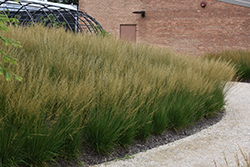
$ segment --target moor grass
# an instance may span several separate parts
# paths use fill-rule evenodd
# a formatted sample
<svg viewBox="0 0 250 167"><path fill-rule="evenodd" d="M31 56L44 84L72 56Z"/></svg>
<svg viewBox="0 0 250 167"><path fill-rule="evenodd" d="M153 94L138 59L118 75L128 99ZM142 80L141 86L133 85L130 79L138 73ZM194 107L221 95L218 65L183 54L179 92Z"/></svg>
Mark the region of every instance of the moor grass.
<svg viewBox="0 0 250 167"><path fill-rule="evenodd" d="M209 116L222 109L225 103L226 84L235 78L237 70L232 63L220 60L210 60L206 58L196 58L179 55L175 55L169 51L144 45L128 43L112 37L90 36L68 32L63 29L46 28L38 25L33 27L10 27L11 32L4 32L4 36L21 42L22 48L17 48L1 46L2 50L18 59L18 65L7 67L23 78L22 83L14 79L8 82L1 76L0 89L0 165L5 166L17 166L21 165L36 166L50 166L59 159L71 160L77 157L81 147L89 147L99 153L107 153L117 146L125 147L136 139L145 140L151 133L160 134L167 129L177 129L191 124L202 117Z"/></svg>

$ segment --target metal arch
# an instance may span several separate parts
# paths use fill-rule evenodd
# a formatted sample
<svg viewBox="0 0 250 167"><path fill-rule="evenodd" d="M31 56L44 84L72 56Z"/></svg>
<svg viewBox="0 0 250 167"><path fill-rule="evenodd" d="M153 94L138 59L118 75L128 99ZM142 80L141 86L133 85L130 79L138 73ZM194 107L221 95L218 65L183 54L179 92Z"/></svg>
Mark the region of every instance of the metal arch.
<svg viewBox="0 0 250 167"><path fill-rule="evenodd" d="M43 10L45 8L48 9L49 12L52 13L55 18L56 18L52 12L45 6L43 6L43 8L41 8L33 13L33 14L30 15L33 17L29 17L34 19L33 20L35 20L35 18L33 16L33 15L37 12L43 11L48 19L50 20L50 18L47 13ZM19 8L19 10L13 15L17 15L20 10ZM25 23L25 21L29 18L24 19L25 20L21 23ZM61 22L57 19L57 20L59 23ZM24 5L26 6L29 4Z"/></svg>
<svg viewBox="0 0 250 167"><path fill-rule="evenodd" d="M22 5L22 9L23 7L31 19L33 24L34 26L35 24L34 19L32 18L30 13L27 9L25 4L24 7L21 3L22 2L17 2L21 5Z"/></svg>
<svg viewBox="0 0 250 167"><path fill-rule="evenodd" d="M0 4L1 5L4 3L5 3L6 0L4 1L3 0Z"/></svg>
<svg viewBox="0 0 250 167"><path fill-rule="evenodd" d="M45 5L41 5L44 7L42 8L40 8L39 11L43 11L48 19L49 19L51 23L53 22L49 16L51 13L55 19L56 19L58 23L62 23L61 22L58 18L59 17L55 16L56 15L52 12L54 11L52 11L47 7ZM49 15L48 15L44 9L47 9L49 13ZM38 11L35 11L32 16L37 12ZM66 21L68 23L66 19L63 20ZM69 27L70 27L69 23L68 26Z"/></svg>
<svg viewBox="0 0 250 167"><path fill-rule="evenodd" d="M92 33L91 27L88 23L90 23L92 22L90 22L82 16L81 15L78 19L82 22L83 22L85 26L86 26L90 33ZM81 19L84 18L86 20ZM87 24L86 21L88 22Z"/></svg>
<svg viewBox="0 0 250 167"><path fill-rule="evenodd" d="M99 25L101 29L103 29L101 25L95 20L96 19L87 14L81 11L78 12L83 13L81 14L85 15L93 21L91 22L93 22L97 25Z"/></svg>
<svg viewBox="0 0 250 167"><path fill-rule="evenodd" d="M49 17L45 11L43 10L44 8L48 9L48 10L50 13L51 14L55 17L58 23L62 23L61 22L58 18L53 12L54 11L52 11L47 7L44 5L43 4L43 8L41 8L33 13L32 16L36 14L38 12L42 12L43 11L45 13L47 18L51 21ZM70 25L67 20L64 16L59 10L55 9L59 15L63 18L64 22L67 22L65 23L69 26L67 27L70 27L71 31L72 30L70 26Z"/></svg>
<svg viewBox="0 0 250 167"><path fill-rule="evenodd" d="M91 26L94 30L94 32L98 32L98 30L99 30L101 33L103 29L101 25L92 17L85 13L81 11L79 11L87 21L88 20L90 19L92 22ZM97 25L100 27L98 28L95 26L93 28L93 25Z"/></svg>
<svg viewBox="0 0 250 167"><path fill-rule="evenodd" d="M91 34L93 29L94 31L94 32L98 33L98 28L93 24L94 22L97 26L95 19L94 19L85 13L84 12L78 12L79 19L84 22L84 23L89 30ZM84 20L81 19L82 16L89 24L86 24ZM101 25L99 25L101 30L99 31L102 31L102 29ZM80 15L79 14L80 13Z"/></svg>
<svg viewBox="0 0 250 167"><path fill-rule="evenodd" d="M61 16L64 20L68 26L69 28L70 26L70 25L66 18L64 16L59 10L55 9ZM71 30L72 30L72 29L71 28Z"/></svg>
<svg viewBox="0 0 250 167"><path fill-rule="evenodd" d="M74 20L75 20L74 18L74 14L73 16L72 14L69 10L68 12L65 8L59 8L61 9L66 12L67 12L71 15ZM71 28L70 25L69 28ZM60 12L59 9L58 11ZM66 17L62 17L64 18ZM77 29L76 31L78 31ZM67 19L65 19L65 20L66 20ZM77 24L78 24L78 23L77 22Z"/></svg>
<svg viewBox="0 0 250 167"><path fill-rule="evenodd" d="M75 19L75 17L70 10L69 12L68 10L69 14L73 17L71 18L74 18L74 21L76 25L75 26L77 27L77 31L79 31L78 29L78 25L82 31L83 32L84 32L82 27L80 25L77 19ZM62 10L67 11L65 9ZM77 15L77 17L78 17L78 16Z"/></svg>
<svg viewBox="0 0 250 167"><path fill-rule="evenodd" d="M81 29L83 33L84 31L83 29L80 25L79 20L77 20L76 21L74 14L73 16L72 11L68 11L71 16L75 19L77 28L78 30L78 25ZM84 23L91 33L92 33L91 29L89 29L87 24L86 24L84 20L80 20L83 21ZM79 16L76 12L78 19L79 19ZM67 11L65 9L62 10ZM75 12L75 11L74 10L74 12Z"/></svg>
<svg viewBox="0 0 250 167"><path fill-rule="evenodd" d="M82 16L78 17L78 23L80 27L79 20L83 23L84 23L85 27L86 26L90 33L92 33L91 29L90 28L86 22L85 23L85 19L84 21L81 17Z"/></svg>
<svg viewBox="0 0 250 167"><path fill-rule="evenodd" d="M56 19L59 24L60 22L60 21L49 8L42 4L43 8L40 8L40 10L43 10L44 8L48 10ZM48 17L47 15L48 19L51 19ZM36 13L35 11L34 13Z"/></svg>
<svg viewBox="0 0 250 167"><path fill-rule="evenodd" d="M50 2L46 2L35 0L19 0L19 2L12 0L0 0L0 12L6 15L10 15L7 17L13 18L16 16L21 16L18 18L21 25L25 25L31 23L31 21L34 26L38 22L43 22L46 17L49 24L55 22L60 24L64 23L67 25L63 25L68 29L77 32L87 33L85 32L95 33L102 32L103 28L95 19L84 12L80 11L73 7L69 5L54 3ZM52 15L54 18L51 19L50 15ZM39 19L40 15L43 19Z"/></svg>

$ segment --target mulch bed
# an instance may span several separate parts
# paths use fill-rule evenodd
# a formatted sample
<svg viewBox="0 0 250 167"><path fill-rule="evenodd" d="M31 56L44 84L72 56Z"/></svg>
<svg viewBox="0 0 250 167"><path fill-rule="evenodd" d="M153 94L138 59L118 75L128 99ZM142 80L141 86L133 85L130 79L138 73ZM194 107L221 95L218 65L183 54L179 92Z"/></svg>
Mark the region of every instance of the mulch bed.
<svg viewBox="0 0 250 167"><path fill-rule="evenodd" d="M178 130L177 132L172 130L167 130L163 133L160 135L150 135L145 141L135 140L134 143L126 148L122 148L118 147L112 152L108 155L99 155L95 152L89 148L85 148L81 150L82 154L78 161L83 162L83 163L82 167L86 167L92 165L94 165L110 161L117 159L121 159L127 156L128 156L154 148L176 141L194 134L215 124L221 120L225 113L224 111L220 111L213 116L208 118L204 118L196 122L192 125ZM61 161L60 160L56 166L63 167L69 167L67 166L76 167L77 165L77 159L75 162L71 163Z"/></svg>
<svg viewBox="0 0 250 167"><path fill-rule="evenodd" d="M246 80L242 80L239 82L250 83L250 79L244 79Z"/></svg>

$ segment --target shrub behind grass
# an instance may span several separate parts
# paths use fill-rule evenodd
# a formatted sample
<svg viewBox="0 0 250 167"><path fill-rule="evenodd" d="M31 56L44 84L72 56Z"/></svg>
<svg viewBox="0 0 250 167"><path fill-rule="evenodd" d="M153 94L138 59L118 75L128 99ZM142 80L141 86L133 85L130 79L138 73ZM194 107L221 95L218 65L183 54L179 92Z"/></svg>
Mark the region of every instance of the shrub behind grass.
<svg viewBox="0 0 250 167"><path fill-rule="evenodd" d="M11 27L11 31L3 35L20 41L23 47L11 49L4 48L9 55L16 55L19 65L13 68L13 72L23 77L23 82L13 80L9 82L1 80L0 88L1 92L0 139L0 153L2 163L6 166L21 165L46 166L59 159L71 159L78 156L81 143L84 147L89 147L99 153L107 153L117 146L125 147L136 139L144 140L152 133L160 134L167 129L176 129L184 127L205 116L213 113L221 109L225 102L225 84L235 77L236 70L232 64L219 60L210 60L203 58L194 58L175 55L164 49L158 49L144 45L127 43L110 37L76 35L70 32L66 33L63 29L50 29L38 26L25 28L21 27L17 28Z"/></svg>

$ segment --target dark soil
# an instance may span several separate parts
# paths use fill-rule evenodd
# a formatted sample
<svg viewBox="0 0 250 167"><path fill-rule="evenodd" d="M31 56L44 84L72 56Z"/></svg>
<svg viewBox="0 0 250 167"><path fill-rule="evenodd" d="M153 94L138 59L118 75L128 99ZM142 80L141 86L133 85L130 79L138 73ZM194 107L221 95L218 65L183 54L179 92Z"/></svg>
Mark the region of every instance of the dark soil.
<svg viewBox="0 0 250 167"><path fill-rule="evenodd" d="M99 164L105 162L111 161L117 159L121 159L127 156L131 155L151 149L163 145L167 144L172 142L189 136L194 134L215 124L221 120L225 113L224 111L221 111L215 114L215 115L208 118L204 118L196 122L192 125L178 130L177 132L172 130L167 130L163 133L160 135L151 135L144 141L137 140L131 145L126 148L122 148L118 147L112 152L108 155L99 155L95 152L89 148L85 148L81 150L82 154L79 159L72 163L68 163L60 161L56 166L63 167L67 167L69 166L74 167L78 166L76 161L81 162L83 162L82 167L87 167L91 165Z"/></svg>
<svg viewBox="0 0 250 167"><path fill-rule="evenodd" d="M240 82L250 83L250 77L249 79L241 80Z"/></svg>

